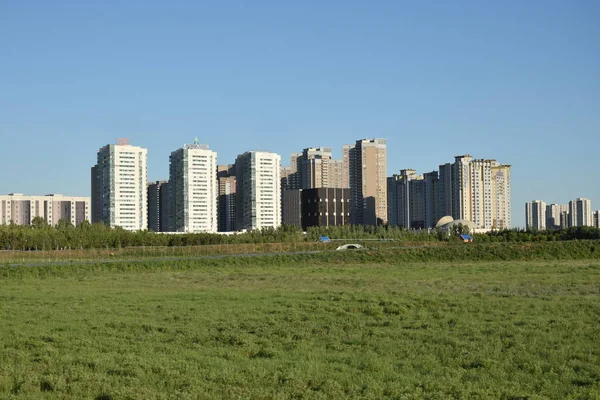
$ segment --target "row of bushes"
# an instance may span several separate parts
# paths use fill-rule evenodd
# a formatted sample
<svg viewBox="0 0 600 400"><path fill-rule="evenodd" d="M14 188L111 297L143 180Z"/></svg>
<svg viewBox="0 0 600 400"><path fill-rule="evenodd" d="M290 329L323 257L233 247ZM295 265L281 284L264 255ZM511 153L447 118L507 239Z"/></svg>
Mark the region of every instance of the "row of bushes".
<svg viewBox="0 0 600 400"><path fill-rule="evenodd" d="M465 230L460 227L449 234L438 229L414 231L405 230L399 227L354 225L310 228L305 235L298 227L284 226L277 229L265 229L229 235L203 233L187 234L159 234L149 231L130 232L120 228L111 228L102 224L83 223L75 227L66 222L53 227L42 224L27 226L5 225L0 227L0 250L36 250L116 248L150 246L193 246L202 245L264 243L294 243L318 240L321 235L335 239L348 240L372 239L417 242L439 242L448 241ZM529 231L513 229L474 235L475 242L526 242L600 239L600 229L589 227L578 227L554 231Z"/></svg>

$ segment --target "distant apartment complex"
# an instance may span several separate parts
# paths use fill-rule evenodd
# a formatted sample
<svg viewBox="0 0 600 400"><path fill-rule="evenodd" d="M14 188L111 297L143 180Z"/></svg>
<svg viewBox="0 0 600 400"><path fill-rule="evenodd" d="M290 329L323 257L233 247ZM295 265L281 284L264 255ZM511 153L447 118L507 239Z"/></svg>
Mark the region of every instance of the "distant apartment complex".
<svg viewBox="0 0 600 400"><path fill-rule="evenodd" d="M275 153L263 151L249 151L238 156L235 163L236 179L236 230L250 230L268 227L276 228L281 225L281 188L280 169L281 157Z"/></svg>
<svg viewBox="0 0 600 400"><path fill-rule="evenodd" d="M117 144L110 144L103 147L97 152L97 163L91 170L92 214L92 222L100 222L113 227L121 227L127 230L146 230L147 223L147 149L131 145L128 139L118 139Z"/></svg>
<svg viewBox="0 0 600 400"><path fill-rule="evenodd" d="M456 220L464 220L472 222L477 230L483 231L504 229L510 227L510 165L500 165L496 160L474 160L469 154L455 157L455 163L447 163L439 166L439 171L432 171L421 176L411 169L401 170L399 175L394 175L387 180L387 190L388 212L390 224L410 228L433 228L442 217L449 216Z"/></svg>
<svg viewBox="0 0 600 400"><path fill-rule="evenodd" d="M344 189L350 189L351 220L353 224L379 225L387 223L388 216L387 201L386 171L387 165L387 143L385 139L362 139L351 145L343 145L342 150L342 160L336 160L332 159L332 147L312 147L306 148L300 153L293 153L290 160L290 166L281 167L281 188L284 193L288 190L329 188ZM289 217L285 209L295 203L290 200L299 194L291 194L285 198L291 201L283 201L284 214ZM284 218L284 224L288 219Z"/></svg>
<svg viewBox="0 0 600 400"><path fill-rule="evenodd" d="M547 207L545 202L540 200L533 200L533 201L526 203L526 229L545 230L547 225Z"/></svg>
<svg viewBox="0 0 600 400"><path fill-rule="evenodd" d="M98 151L96 164L92 169L91 220L130 230L149 229L159 232L226 232L279 227L282 223L303 227L353 224L364 225L390 225L413 229L432 228L444 217L449 216L456 220L469 221L479 231L510 228L510 165L503 165L492 159L474 159L469 155L456 156L454 162L440 165L438 170L419 175L415 170L406 169L397 174L386 178L387 160L387 139L363 139L342 147L341 159L333 159L332 147L308 147L290 156L290 166L281 166L281 156L267 151L248 151L238 156L232 165L217 165L217 154L196 141L171 153L169 180L146 184L147 150L133 145L126 139L119 139L117 143L105 146ZM586 207L576 202L572 213L557 209L553 224L563 223L571 215L587 221ZM536 216L535 224L541 226L547 222L545 217Z"/></svg>
<svg viewBox="0 0 600 400"><path fill-rule="evenodd" d="M596 228L600 228L600 210L596 210L598 211L594 211L593 216L593 226Z"/></svg>
<svg viewBox="0 0 600 400"><path fill-rule="evenodd" d="M597 223L595 218L597 212L592 213L591 200L584 198L579 198L570 201L568 205L552 204L546 205L546 203L540 200L535 200L526 204L526 228L542 230L547 229L562 229L570 227L589 226L596 226Z"/></svg>
<svg viewBox="0 0 600 400"><path fill-rule="evenodd" d="M14 193L6 195L0 195L0 224L7 225L12 223L18 225L31 225L32 221L37 217L43 218L48 225L55 226L62 220L68 221L75 226L90 220L90 197L76 197L64 196L60 194L51 194L43 196L27 196L20 193Z"/></svg>
<svg viewBox="0 0 600 400"><path fill-rule="evenodd" d="M170 174L169 181L170 189L171 213L169 231L176 232L217 232L218 228L217 213L217 198L218 194L217 179L217 153L210 150L208 146L196 143L186 145L170 154Z"/></svg>
<svg viewBox="0 0 600 400"><path fill-rule="evenodd" d="M147 183L147 190L148 208L147 212L148 220L148 229L157 232L168 232L170 212L169 187L168 181L157 181L152 183Z"/></svg>

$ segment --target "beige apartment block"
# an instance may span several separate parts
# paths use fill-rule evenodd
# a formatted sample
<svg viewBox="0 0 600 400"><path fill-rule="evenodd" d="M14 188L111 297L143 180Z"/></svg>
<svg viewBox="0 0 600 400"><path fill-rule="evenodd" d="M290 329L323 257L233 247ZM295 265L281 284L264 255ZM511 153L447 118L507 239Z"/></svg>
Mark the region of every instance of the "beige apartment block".
<svg viewBox="0 0 600 400"><path fill-rule="evenodd" d="M301 185L300 169L300 164L302 157L302 153L296 152L298 153L292 153L290 159L290 166L280 166L280 173L281 189L282 191L289 190L295 190L300 189Z"/></svg>
<svg viewBox="0 0 600 400"><path fill-rule="evenodd" d="M503 165L494 161L492 165L491 175L492 192L492 229L495 230L509 229L511 225L511 165Z"/></svg>
<svg viewBox="0 0 600 400"><path fill-rule="evenodd" d="M472 216L469 220L475 224L477 228L484 229L492 229L492 222L493 218L492 203L493 202L492 195L492 167L495 162L494 160L472 160L470 166L471 174Z"/></svg>
<svg viewBox="0 0 600 400"><path fill-rule="evenodd" d="M455 156L455 161L452 168L453 179L452 180L452 189L453 213L452 217L455 219L472 221L473 215L473 194L471 182L471 165L472 157L468 155Z"/></svg>
<svg viewBox="0 0 600 400"><path fill-rule="evenodd" d="M351 149L353 149L355 145L342 145L342 173L341 182L342 188L350 188L350 155Z"/></svg>
<svg viewBox="0 0 600 400"><path fill-rule="evenodd" d="M100 222L113 227L121 227L127 230L134 231L147 229L147 149L131 145L128 139L118 139L116 144L110 144L103 147L97 152L97 163L92 169L92 222Z"/></svg>
<svg viewBox="0 0 600 400"><path fill-rule="evenodd" d="M387 141L383 139L364 139L356 141L355 145L349 150L349 167L352 211L352 224L377 225L387 223L387 180L386 176L387 162Z"/></svg>
<svg viewBox="0 0 600 400"><path fill-rule="evenodd" d="M333 160L328 160L328 171L327 188L349 188L348 183L345 183L344 178L344 165L343 160L335 160L331 159Z"/></svg>
<svg viewBox="0 0 600 400"><path fill-rule="evenodd" d="M304 149L299 162L300 169L301 189L324 188L344 188L344 165L343 160L334 160L332 157L332 149L329 147L322 147Z"/></svg>
<svg viewBox="0 0 600 400"><path fill-rule="evenodd" d="M328 162L332 157L332 149L320 147L321 148L307 148L303 150L301 161L301 188L303 189L327 187L328 181Z"/></svg>
<svg viewBox="0 0 600 400"><path fill-rule="evenodd" d="M42 217L48 225L55 226L62 220L69 221L72 225L76 226L85 221L90 221L90 197L80 197L64 196L60 194L51 194L43 196L28 196L19 193L0 195L0 223L4 225L13 223L19 225L30 225L35 217Z"/></svg>

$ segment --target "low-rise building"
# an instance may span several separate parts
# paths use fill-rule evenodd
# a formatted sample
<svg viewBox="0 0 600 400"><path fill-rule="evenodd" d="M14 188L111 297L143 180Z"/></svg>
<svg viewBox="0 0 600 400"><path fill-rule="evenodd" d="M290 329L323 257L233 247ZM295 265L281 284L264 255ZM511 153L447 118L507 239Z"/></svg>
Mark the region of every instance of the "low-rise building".
<svg viewBox="0 0 600 400"><path fill-rule="evenodd" d="M32 225L31 224L35 217L42 217L50 226L55 226L62 220L69 221L72 225L76 226L85 221L90 221L90 197L81 196L77 197L69 196L64 196L61 194L51 194L43 196L29 196L19 193L13 193L6 195L0 195L0 224Z"/></svg>

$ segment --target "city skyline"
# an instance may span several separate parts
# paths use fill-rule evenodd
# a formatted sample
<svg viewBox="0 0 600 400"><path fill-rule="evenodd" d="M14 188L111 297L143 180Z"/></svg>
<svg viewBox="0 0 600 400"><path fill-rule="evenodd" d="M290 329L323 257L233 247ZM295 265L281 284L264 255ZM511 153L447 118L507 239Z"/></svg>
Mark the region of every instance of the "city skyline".
<svg viewBox="0 0 600 400"><path fill-rule="evenodd" d="M221 208L225 199L225 212L235 218L236 211L230 211L229 205L238 208L230 195L236 192L235 181L247 173L254 175L254 154L260 154L277 172L265 170L266 174L273 175L272 182L266 184L279 190L279 216L275 218L273 227L281 223L285 187L289 185L292 172L299 171L289 189L336 188L342 181L343 174L349 174L349 183L363 181L361 190L365 190L365 182L378 182L381 171L385 170L387 139L358 139L354 145L342 145L342 160L333 160L331 147L311 147L291 154L289 167L282 163L280 154L267 151L250 150L238 155L235 164L218 164L217 153L209 149L208 145L198 143L198 138L171 153L169 158L170 170L169 180L147 181L148 149L132 145L128 138L117 138L116 143L103 145L97 152L97 164L91 168L90 196L64 196L60 194L34 195L13 192L2 195L3 199L36 199L37 203L23 203L25 210L17 210L17 219L12 218L10 208L3 224L13 221L19 225L28 223L36 216L43 216L51 226L59 221L52 216L51 206L43 206L46 210L37 210L39 203L53 198L86 199L85 210L72 214L76 204L71 201L64 211L74 225L87 220L91 222L103 222L112 227L120 226L129 230L147 229L154 225L165 225L168 232L221 232L221 226L241 224L247 227L234 229L254 229L263 226L261 222L224 221ZM495 159L476 159L467 154L455 157L455 163L439 164L439 169L419 175L411 168L384 178L387 187L385 220L377 218L379 223L415 228L433 227L440 216L451 216L471 222L476 229L493 230L511 226L510 186L511 166L498 163ZM579 197L565 205L536 200L527 202L525 213L526 228L540 230L571 226L598 226L600 210L593 210L590 199ZM412 189L419 198L417 206L411 199L410 213L416 212L419 216L408 221L408 205L399 206L399 192L391 188L399 178L404 182L401 197L408 201L408 183L420 185ZM327 186L328 174L327 162L339 163L331 186ZM360 145L373 147L372 159L368 160L368 154L360 155ZM374 167L373 176L368 180L352 171L365 171ZM162 209L166 200L169 204L181 204L165 215ZM178 185L171 196L159 186L172 187L171 181ZM132 202L138 204L139 216L133 217L135 210L129 209ZM460 194L465 180L470 188L468 195ZM444 193L452 191L450 203ZM123 215L136 222L122 221ZM248 160L240 164L240 159L252 155ZM391 216L390 211L407 214ZM357 219L354 223L372 225ZM352 215L356 219L359 214L355 211ZM152 230L165 231L164 227ZM11 203L19 207L19 201ZM484 219L478 220L479 212ZM455 181L451 185L446 179Z"/></svg>
<svg viewBox="0 0 600 400"><path fill-rule="evenodd" d="M0 139L0 171L10 171L0 178L0 192L88 194L90 152L120 136L149 148L148 181L167 179L169 152L196 136L219 154L220 163L233 162L238 153L249 149L264 148L288 158L289 153L308 147L332 146L334 159L341 159L340 146L360 137L388 138L388 176L408 168L426 172L460 154L468 153L513 164L512 203L518 205L539 198L563 204L580 195L600 205L600 186L594 184L600 161L597 156L600 97L600 54L596 51L600 28L600 5L596 2L500 3L455 2L430 4L384 1L374 5L349 1L243 4L182 1L151 3L136 0L108 5L90 2L73 3L60 0L49 3L5 2L0 8L0 42L5 56L0 64ZM514 208L512 226L525 226L524 216Z"/></svg>

